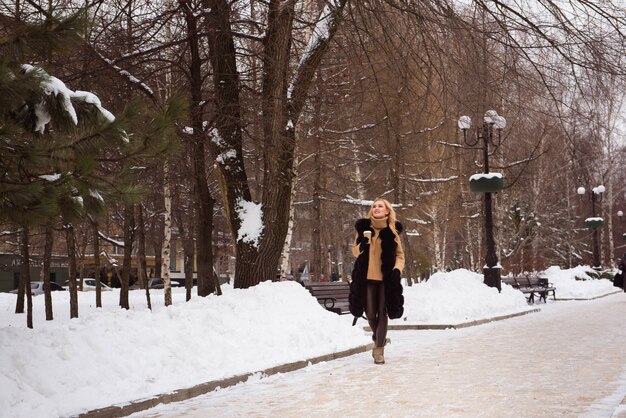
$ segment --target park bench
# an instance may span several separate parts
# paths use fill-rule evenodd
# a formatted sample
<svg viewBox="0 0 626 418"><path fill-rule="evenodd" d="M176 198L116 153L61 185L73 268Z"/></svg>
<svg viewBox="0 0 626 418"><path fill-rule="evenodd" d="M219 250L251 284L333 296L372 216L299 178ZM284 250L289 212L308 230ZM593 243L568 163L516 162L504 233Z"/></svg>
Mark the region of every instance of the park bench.
<svg viewBox="0 0 626 418"><path fill-rule="evenodd" d="M524 287L531 289L539 296L539 300L543 299L545 303L550 293L552 294L553 300L556 300L555 293L555 287L551 284L547 278L542 278L538 276L534 275L524 275L516 278L519 284Z"/></svg>
<svg viewBox="0 0 626 418"><path fill-rule="evenodd" d="M310 282L305 284L305 288L318 300L318 302L328 310L341 315L349 313L349 299L350 287L348 282L344 281L339 281L337 282Z"/></svg>
<svg viewBox="0 0 626 418"><path fill-rule="evenodd" d="M546 302L550 292L555 301L555 287L551 284L549 282L547 278L542 278L535 275L521 275L519 276L508 276L502 277L501 281L521 291L526 296L528 303L535 303L535 296L539 297L540 302L542 298Z"/></svg>

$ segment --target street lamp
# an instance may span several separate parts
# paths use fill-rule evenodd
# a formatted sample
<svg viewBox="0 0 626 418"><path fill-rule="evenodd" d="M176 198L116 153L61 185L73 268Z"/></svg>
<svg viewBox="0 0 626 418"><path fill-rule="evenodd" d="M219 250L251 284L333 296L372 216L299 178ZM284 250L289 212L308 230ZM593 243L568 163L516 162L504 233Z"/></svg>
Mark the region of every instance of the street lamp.
<svg viewBox="0 0 626 418"><path fill-rule="evenodd" d="M618 218L623 222L626 222L626 217L624 217L624 212L620 210L617 213ZM626 233L623 233L622 236L623 239L626 240Z"/></svg>
<svg viewBox="0 0 626 418"><path fill-rule="evenodd" d="M489 146L493 145L495 150L501 143L501 130L506 127L506 121L504 117L498 115L496 111L490 110L485 113L482 126L477 126L474 135L466 135L471 126L471 120L469 116L461 116L458 121L458 126L463 132L464 142L471 147L475 147L482 141L482 147L484 163L484 172L480 174L475 174L470 177L470 189L475 192L484 194L485 228L486 256L483 271L485 284L491 287L495 287L501 292L501 281L500 268L495 248L495 241L493 235L492 193L502 190L504 184L502 174L489 172ZM497 139L494 138L494 128L497 133Z"/></svg>
<svg viewBox="0 0 626 418"><path fill-rule="evenodd" d="M603 225L604 221L602 217L598 217L596 213L596 203L602 201L602 195L605 191L604 185L600 185L595 187L589 191L588 196L592 204L592 217L585 219L585 225L590 229L592 229L593 241L593 270L601 270L599 247L599 237L598 230ZM579 187L576 192L581 196L585 195L587 191L584 187Z"/></svg>

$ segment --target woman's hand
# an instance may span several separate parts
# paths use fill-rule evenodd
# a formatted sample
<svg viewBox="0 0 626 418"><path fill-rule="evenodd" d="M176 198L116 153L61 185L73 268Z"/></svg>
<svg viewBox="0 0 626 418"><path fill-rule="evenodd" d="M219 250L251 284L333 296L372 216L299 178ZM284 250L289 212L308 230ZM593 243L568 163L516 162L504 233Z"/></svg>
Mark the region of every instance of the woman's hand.
<svg viewBox="0 0 626 418"><path fill-rule="evenodd" d="M369 251L369 245L370 245L369 241L366 237L362 236L357 238L357 242L359 246L359 250L362 252Z"/></svg>

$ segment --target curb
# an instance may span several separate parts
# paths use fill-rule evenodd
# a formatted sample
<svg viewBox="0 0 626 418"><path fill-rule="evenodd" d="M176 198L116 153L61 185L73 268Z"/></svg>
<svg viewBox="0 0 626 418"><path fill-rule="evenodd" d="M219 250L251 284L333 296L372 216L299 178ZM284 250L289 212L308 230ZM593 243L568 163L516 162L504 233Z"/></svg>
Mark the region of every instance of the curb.
<svg viewBox="0 0 626 418"><path fill-rule="evenodd" d="M258 371L232 377L225 379L212 381L199 384L190 388L176 390L172 392L157 395L144 399L132 401L122 405L116 405L93 410L73 416L81 418L114 418L123 417L152 408L160 404L165 404L187 400L213 391L219 388L226 388L247 381L252 375L261 374L267 377L275 374L290 372L304 368L310 365L333 360L357 354L371 350L374 346L374 342L361 346L335 353L320 356L305 360L290 363Z"/></svg>
<svg viewBox="0 0 626 418"><path fill-rule="evenodd" d="M590 298L556 298L556 301L584 301L593 300L605 297L616 294L617 294L625 292L621 290L617 290L606 294Z"/></svg>
<svg viewBox="0 0 626 418"><path fill-rule="evenodd" d="M467 322L455 324L426 324L404 325L389 325L387 330L434 330L457 329L465 328L511 318L521 316L532 313L540 312L540 308L536 308L527 311L511 314ZM367 331L372 331L368 325L363 328Z"/></svg>

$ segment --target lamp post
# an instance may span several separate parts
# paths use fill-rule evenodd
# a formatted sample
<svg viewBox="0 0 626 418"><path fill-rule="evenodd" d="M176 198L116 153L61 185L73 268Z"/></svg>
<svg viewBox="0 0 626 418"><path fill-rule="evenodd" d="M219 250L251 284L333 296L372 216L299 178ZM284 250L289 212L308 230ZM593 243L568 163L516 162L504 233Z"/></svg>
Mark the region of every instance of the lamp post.
<svg viewBox="0 0 626 418"><path fill-rule="evenodd" d="M588 228L592 229L593 243L593 270L601 270L600 260L599 243L599 229L603 224L603 218L597 216L596 209L596 203L599 203L602 199L602 195L605 191L604 185L600 185L595 187L589 191L588 196L591 202L592 216L586 219L585 223ZM587 192L584 187L578 187L577 192L580 196L584 196Z"/></svg>
<svg viewBox="0 0 626 418"><path fill-rule="evenodd" d="M623 211L620 210L616 213L618 217L622 222L626 222L626 218ZM623 239L626 240L626 233L623 233L622 236Z"/></svg>
<svg viewBox="0 0 626 418"><path fill-rule="evenodd" d="M495 241L493 235L493 222L492 193L503 189L503 176L499 173L491 173L489 167L489 148L491 144L496 149L501 143L501 130L506 127L506 121L504 117L498 115L496 111L490 110L485 113L482 126L477 126L474 135L468 135L467 131L471 128L471 120L469 116L461 116L458 121L458 126L463 132L464 142L471 147L476 147L482 140L482 148L484 164L484 172L470 177L470 189L475 192L484 193L485 229L486 255L483 271L485 284L491 287L495 287L501 292L501 281L500 268L495 248ZM494 129L497 133L497 138L494 138Z"/></svg>

